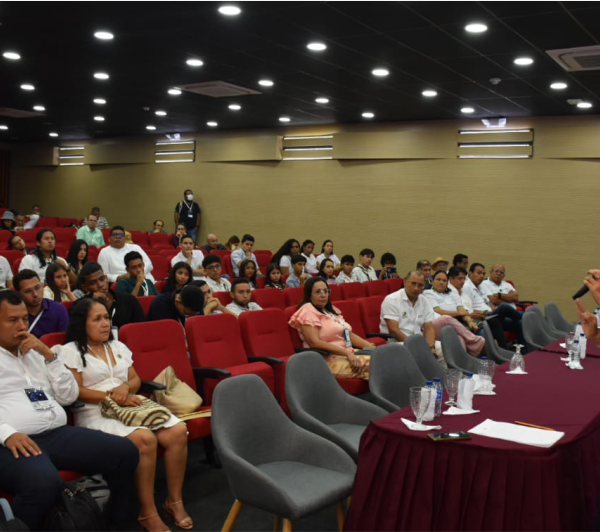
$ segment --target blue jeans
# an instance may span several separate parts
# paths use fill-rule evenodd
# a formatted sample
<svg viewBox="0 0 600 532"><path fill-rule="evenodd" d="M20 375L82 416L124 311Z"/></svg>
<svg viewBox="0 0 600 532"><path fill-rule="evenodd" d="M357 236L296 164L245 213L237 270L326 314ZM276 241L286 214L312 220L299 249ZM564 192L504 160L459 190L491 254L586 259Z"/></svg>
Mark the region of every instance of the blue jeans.
<svg viewBox="0 0 600 532"><path fill-rule="evenodd" d="M186 233L190 236L191 236L195 244L196 242L196 229L187 229L186 227Z"/></svg>

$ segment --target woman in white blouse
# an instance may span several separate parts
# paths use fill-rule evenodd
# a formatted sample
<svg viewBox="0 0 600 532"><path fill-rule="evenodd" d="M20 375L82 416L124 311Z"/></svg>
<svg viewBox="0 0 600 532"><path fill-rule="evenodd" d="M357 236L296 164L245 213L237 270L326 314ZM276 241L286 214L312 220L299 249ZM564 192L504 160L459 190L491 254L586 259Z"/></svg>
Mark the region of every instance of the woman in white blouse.
<svg viewBox="0 0 600 532"><path fill-rule="evenodd" d="M158 514L154 500L154 491L157 445L161 445L165 450L164 456L167 484L167 497L163 509L175 518L175 525L185 529L192 529L193 523L182 502L182 490L187 458L187 429L185 423L173 415L161 427L151 430L145 427L127 426L118 420L102 417L99 404L104 398L110 397L120 405L129 406L140 404L140 399L134 394L139 390L141 382L133 366L132 353L123 343L113 339L111 332L111 323L107 309L99 299L85 298L76 302L71 310L66 346L54 346L61 359L72 372L80 387L79 399L86 404L81 408L75 410L75 424L128 438L139 448L140 458L136 474L137 489L140 505L140 516L138 520L141 526L150 531L169 530Z"/></svg>
<svg viewBox="0 0 600 532"><path fill-rule="evenodd" d="M57 256L55 251L56 243L56 238L54 232L50 229L46 228L41 230L36 234L37 249L34 253L25 256L22 260L19 266L19 271L26 269L32 270L37 273L40 280L44 280L46 276L46 270L49 264L59 262L68 268L66 261L62 258ZM69 275L69 280L71 284L75 284L76 280L76 276L71 272Z"/></svg>
<svg viewBox="0 0 600 532"><path fill-rule="evenodd" d="M273 255L272 262L278 264L283 275L288 275L292 272L291 263L291 258L296 255L300 254L300 244L298 240L292 238L286 241L277 252Z"/></svg>
<svg viewBox="0 0 600 532"><path fill-rule="evenodd" d="M329 259L333 261L334 265L334 271L339 271L341 267L341 263L338 257L334 254L333 249L333 241L328 239L324 241L321 250L321 254L316 257L318 268L321 262L325 259Z"/></svg>
<svg viewBox="0 0 600 532"><path fill-rule="evenodd" d="M301 248L301 253L306 259L305 272L314 275L318 273L317 259L313 253L315 244L312 240L308 239L302 243Z"/></svg>

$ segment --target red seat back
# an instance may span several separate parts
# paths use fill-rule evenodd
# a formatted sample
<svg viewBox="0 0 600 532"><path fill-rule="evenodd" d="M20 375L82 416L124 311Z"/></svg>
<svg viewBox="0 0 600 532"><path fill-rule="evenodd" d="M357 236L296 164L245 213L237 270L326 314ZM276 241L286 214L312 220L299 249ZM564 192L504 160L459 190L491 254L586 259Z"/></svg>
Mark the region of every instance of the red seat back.
<svg viewBox="0 0 600 532"><path fill-rule="evenodd" d="M42 228L48 227L49 228L54 228L58 226L59 224L59 218L57 217L49 216L45 216L39 220L37 224L37 227Z"/></svg>
<svg viewBox="0 0 600 532"><path fill-rule="evenodd" d="M283 291L274 289L264 288L266 289L257 289L252 291L252 300L264 309L267 308L278 308L283 310L286 306Z"/></svg>
<svg viewBox="0 0 600 532"><path fill-rule="evenodd" d="M355 282L353 283L344 283L339 286L341 291L342 296L344 300L361 298L367 296L366 289L363 284L364 283Z"/></svg>
<svg viewBox="0 0 600 532"><path fill-rule="evenodd" d="M296 312L298 306L290 306L284 309L284 314L285 320L288 325L288 332L291 341L294 348L303 348L303 342L297 330L293 328L289 325L289 321L294 313Z"/></svg>
<svg viewBox="0 0 600 532"><path fill-rule="evenodd" d="M330 301L334 302L337 301L343 300L343 296L339 285L337 285L329 284L330 294Z"/></svg>
<svg viewBox="0 0 600 532"><path fill-rule="evenodd" d="M45 345L51 348L56 345L62 345L66 343L66 332L56 332L54 333L49 333L41 336L40 339Z"/></svg>
<svg viewBox="0 0 600 532"><path fill-rule="evenodd" d="M285 307L295 305L297 306L302 300L304 295L304 287L292 287L283 289L283 293L285 300Z"/></svg>
<svg viewBox="0 0 600 532"><path fill-rule="evenodd" d="M336 302L334 306L340 311L344 319L352 328L352 332L363 338L367 337L361 320L359 308L357 300L345 300Z"/></svg>
<svg viewBox="0 0 600 532"><path fill-rule="evenodd" d="M372 296L365 298L360 298L358 302L361 318L364 330L369 333L375 333L379 332L381 305L384 299L384 296Z"/></svg>
<svg viewBox="0 0 600 532"><path fill-rule="evenodd" d="M0 243L8 242L8 241L12 235L13 234L9 231L3 231L5 230L1 231L0 232Z"/></svg>
<svg viewBox="0 0 600 532"><path fill-rule="evenodd" d="M266 283L266 277L259 276L258 278L257 276L256 282L257 288L261 289L265 287Z"/></svg>
<svg viewBox="0 0 600 532"><path fill-rule="evenodd" d="M151 295L153 296L141 296L137 298L140 305L141 306L145 316L149 315L148 314L149 309L152 302L157 296Z"/></svg>
<svg viewBox="0 0 600 532"><path fill-rule="evenodd" d="M72 301L64 301L60 303L66 308L67 312L70 312L70 310L74 302Z"/></svg>
<svg viewBox="0 0 600 532"><path fill-rule="evenodd" d="M294 347L289 336L287 323L283 309L271 308L258 312L245 312L239 315L239 323L241 330L242 338L246 353L250 356L266 356L277 357L290 356L294 354Z"/></svg>
<svg viewBox="0 0 600 532"><path fill-rule="evenodd" d="M389 285L383 280L378 280L374 281L369 281L364 284L367 294L367 296L383 295L384 297L389 294Z"/></svg>
<svg viewBox="0 0 600 532"><path fill-rule="evenodd" d="M225 306L232 302L232 298L230 292L222 291L219 292L215 292L214 291L213 296L217 299Z"/></svg>
<svg viewBox="0 0 600 532"><path fill-rule="evenodd" d="M87 260L90 262L96 262L99 254L99 248L95 246L88 246L88 255Z"/></svg>
<svg viewBox="0 0 600 532"><path fill-rule="evenodd" d="M164 256L156 254L151 254L153 255L148 255L153 265L153 269L152 274L155 280L162 280L167 278L169 274L170 270L170 264Z"/></svg>
<svg viewBox="0 0 600 532"><path fill-rule="evenodd" d="M149 243L148 240L148 233L142 231L138 231L130 230L131 237L133 242L138 245L146 245Z"/></svg>
<svg viewBox="0 0 600 532"><path fill-rule="evenodd" d="M267 265L268 266L272 260L273 254L270 250L254 250L253 252L255 255L258 264L258 268L260 269L263 274L266 274Z"/></svg>
<svg viewBox="0 0 600 532"><path fill-rule="evenodd" d="M389 289L389 293L391 293L395 292L399 290L403 287L404 283L404 279L399 277L400 278L397 278L387 279L383 281L388 285Z"/></svg>
<svg viewBox="0 0 600 532"><path fill-rule="evenodd" d="M162 280L160 281L156 281L155 286L158 292L162 294L166 285L167 282Z"/></svg>
<svg viewBox="0 0 600 532"><path fill-rule="evenodd" d="M158 244L169 245L167 246L173 247L172 242L170 235L158 233L151 233L147 235L147 239L149 244L153 247Z"/></svg>

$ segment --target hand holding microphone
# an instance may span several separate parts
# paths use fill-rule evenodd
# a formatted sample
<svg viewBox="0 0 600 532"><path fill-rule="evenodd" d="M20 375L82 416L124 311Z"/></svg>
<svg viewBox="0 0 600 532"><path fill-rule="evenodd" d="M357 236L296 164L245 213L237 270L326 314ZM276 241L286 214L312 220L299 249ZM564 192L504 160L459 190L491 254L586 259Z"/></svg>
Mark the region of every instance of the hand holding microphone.
<svg viewBox="0 0 600 532"><path fill-rule="evenodd" d="M600 306L600 269L593 269L587 271L588 277L584 280L584 284L573 296L573 300L579 299L589 291L591 291L592 295L599 306Z"/></svg>

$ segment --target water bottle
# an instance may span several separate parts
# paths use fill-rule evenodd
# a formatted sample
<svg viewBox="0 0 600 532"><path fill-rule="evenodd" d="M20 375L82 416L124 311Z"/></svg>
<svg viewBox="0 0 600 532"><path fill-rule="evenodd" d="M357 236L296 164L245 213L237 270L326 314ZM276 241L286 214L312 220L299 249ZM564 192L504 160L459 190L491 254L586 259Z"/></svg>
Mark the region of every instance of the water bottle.
<svg viewBox="0 0 600 532"><path fill-rule="evenodd" d="M434 419L435 413L436 391L433 385L432 381L427 381L425 388L426 390L422 393L426 394L426 398L428 396L427 408L423 417L423 421L430 421Z"/></svg>
<svg viewBox="0 0 600 532"><path fill-rule="evenodd" d="M523 346L519 344L515 345L516 351L512 358L510 362L510 372L516 371L520 371L525 372L525 363L524 358L520 351Z"/></svg>
<svg viewBox="0 0 600 532"><path fill-rule="evenodd" d="M578 363L579 365L580 355L580 344L578 339L577 338L574 342L572 351L571 352L571 359L570 363L572 363L575 367Z"/></svg>
<svg viewBox="0 0 600 532"><path fill-rule="evenodd" d="M597 327L600 328L600 307L597 307L593 314L596 318L597 322Z"/></svg>
<svg viewBox="0 0 600 532"><path fill-rule="evenodd" d="M586 355L587 343L587 339L584 333L581 333L579 339L579 356L580 360L581 360L585 359Z"/></svg>
<svg viewBox="0 0 600 532"><path fill-rule="evenodd" d="M583 328L582 330L581 322L578 322L576 326L575 333L575 338L578 339L579 339L581 333L583 333Z"/></svg>
<svg viewBox="0 0 600 532"><path fill-rule="evenodd" d="M441 415L443 395L443 388L441 383L441 379L436 377L434 380L434 385L433 385L437 392L436 395L435 413L435 417L439 417Z"/></svg>

